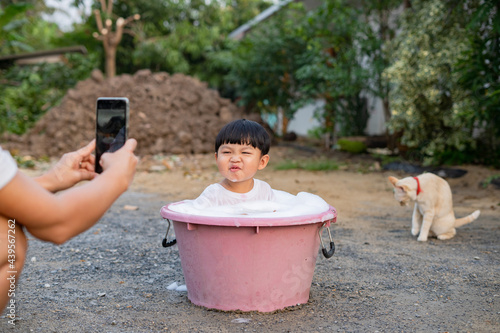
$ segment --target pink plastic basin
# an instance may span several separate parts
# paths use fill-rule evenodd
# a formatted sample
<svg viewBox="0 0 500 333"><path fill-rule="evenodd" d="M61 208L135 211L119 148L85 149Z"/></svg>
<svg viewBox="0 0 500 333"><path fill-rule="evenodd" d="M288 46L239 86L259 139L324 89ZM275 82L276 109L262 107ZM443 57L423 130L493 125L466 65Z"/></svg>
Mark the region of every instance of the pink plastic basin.
<svg viewBox="0 0 500 333"><path fill-rule="evenodd" d="M319 232L323 225L326 227L336 221L337 211L331 206L324 212L313 215L279 218L221 217L207 217L176 212L169 208L183 202L177 202L161 207L161 217L173 221L174 229L189 299L192 303L205 307L228 311L233 310L269 312L300 304L307 303L320 243Z"/></svg>

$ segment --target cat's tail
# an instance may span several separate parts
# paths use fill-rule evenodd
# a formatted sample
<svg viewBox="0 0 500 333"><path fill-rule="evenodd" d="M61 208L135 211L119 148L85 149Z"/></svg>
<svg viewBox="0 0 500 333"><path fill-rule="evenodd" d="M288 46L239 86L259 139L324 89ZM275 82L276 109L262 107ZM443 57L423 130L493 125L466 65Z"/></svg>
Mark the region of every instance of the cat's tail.
<svg viewBox="0 0 500 333"><path fill-rule="evenodd" d="M471 214L465 217L457 219L455 221L454 227L457 228L464 225L472 222L478 218L480 214L480 210L476 210Z"/></svg>

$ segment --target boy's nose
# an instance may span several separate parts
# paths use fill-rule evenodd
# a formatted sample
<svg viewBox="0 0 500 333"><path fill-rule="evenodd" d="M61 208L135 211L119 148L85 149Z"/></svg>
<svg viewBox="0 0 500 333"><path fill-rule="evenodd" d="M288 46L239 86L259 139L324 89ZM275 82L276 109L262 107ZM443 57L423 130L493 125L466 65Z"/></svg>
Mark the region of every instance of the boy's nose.
<svg viewBox="0 0 500 333"><path fill-rule="evenodd" d="M235 161L239 161L240 160L240 156L238 154L234 154L232 155L231 156L230 161L235 162Z"/></svg>

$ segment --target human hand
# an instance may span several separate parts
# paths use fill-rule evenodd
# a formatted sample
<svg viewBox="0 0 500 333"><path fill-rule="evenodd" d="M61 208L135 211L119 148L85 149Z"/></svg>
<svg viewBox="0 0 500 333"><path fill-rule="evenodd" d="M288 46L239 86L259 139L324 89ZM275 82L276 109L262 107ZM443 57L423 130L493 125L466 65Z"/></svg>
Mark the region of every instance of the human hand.
<svg viewBox="0 0 500 333"><path fill-rule="evenodd" d="M122 180L126 180L126 188L132 182L138 160L137 156L133 153L137 145L137 141L134 139L128 139L125 143L123 147L116 151L112 153L104 153L101 157L99 162L103 169L103 173L106 173L107 170L111 171Z"/></svg>
<svg viewBox="0 0 500 333"><path fill-rule="evenodd" d="M55 192L69 188L81 181L93 179L96 175L94 169L95 157L91 154L95 147L95 140L92 140L88 145L74 152L64 154L58 162L44 175L38 178L37 181L44 187L51 192Z"/></svg>

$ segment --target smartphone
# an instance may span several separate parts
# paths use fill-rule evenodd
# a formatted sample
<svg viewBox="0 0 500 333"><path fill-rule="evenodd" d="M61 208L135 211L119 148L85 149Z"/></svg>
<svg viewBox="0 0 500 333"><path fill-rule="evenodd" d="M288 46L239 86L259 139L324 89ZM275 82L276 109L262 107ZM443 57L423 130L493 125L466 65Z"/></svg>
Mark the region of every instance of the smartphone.
<svg viewBox="0 0 500 333"><path fill-rule="evenodd" d="M113 152L122 147L127 139L128 134L129 112L129 102L128 98L122 97L102 97L97 99L96 112L96 149L95 172L100 173L102 172L102 168L100 165L100 157L106 152Z"/></svg>

